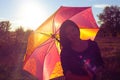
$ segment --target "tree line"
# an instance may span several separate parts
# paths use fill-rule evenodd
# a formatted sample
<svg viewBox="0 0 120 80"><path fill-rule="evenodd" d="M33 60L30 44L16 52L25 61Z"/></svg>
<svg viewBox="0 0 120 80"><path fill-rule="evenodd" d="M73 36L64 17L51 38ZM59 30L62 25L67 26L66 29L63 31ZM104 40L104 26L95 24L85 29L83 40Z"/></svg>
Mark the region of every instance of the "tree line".
<svg viewBox="0 0 120 80"><path fill-rule="evenodd" d="M10 21L1 21L0 24L0 56L8 56L8 54L12 54L13 53L18 49L19 49L19 48L21 44L25 44L26 45L27 44L27 40L29 35L33 30L29 30L29 29L25 31L24 30L22 26L21 28L21 26L14 31L10 31L11 27L11 25Z"/></svg>
<svg viewBox="0 0 120 80"><path fill-rule="evenodd" d="M23 72L22 67L23 63L22 63L24 56L25 52L26 54L27 40L31 32L32 32L34 31L29 29L25 31L24 32L24 28L21 26L13 31L11 31L11 25L10 21L1 21L0 24L0 80L16 80L20 79L21 80L21 78L24 78L27 80L31 80L30 79L26 79L26 78L26 76L24 73L23 77L21 72Z"/></svg>

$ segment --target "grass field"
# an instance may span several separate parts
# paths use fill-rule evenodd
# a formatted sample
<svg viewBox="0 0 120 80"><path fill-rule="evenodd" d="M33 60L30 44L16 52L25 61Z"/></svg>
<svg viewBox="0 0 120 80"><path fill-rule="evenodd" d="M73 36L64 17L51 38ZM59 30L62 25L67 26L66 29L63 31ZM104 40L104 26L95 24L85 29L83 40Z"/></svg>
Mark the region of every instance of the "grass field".
<svg viewBox="0 0 120 80"><path fill-rule="evenodd" d="M98 43L102 56L105 63L105 67L102 73L101 79L99 80L120 80L120 39L119 37L115 38L111 37L106 37L104 38L97 38L95 41ZM25 53L26 48L26 44L23 44L18 47L19 50L14 52L14 53L9 54L2 56L0 56L0 80L37 80L36 78L27 72L22 69L23 59L23 57Z"/></svg>

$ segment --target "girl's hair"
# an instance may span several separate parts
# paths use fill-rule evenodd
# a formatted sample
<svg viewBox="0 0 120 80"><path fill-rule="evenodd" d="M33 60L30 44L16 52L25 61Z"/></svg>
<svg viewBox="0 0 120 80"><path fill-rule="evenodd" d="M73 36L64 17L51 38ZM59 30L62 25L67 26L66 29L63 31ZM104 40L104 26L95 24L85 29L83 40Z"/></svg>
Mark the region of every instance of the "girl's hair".
<svg viewBox="0 0 120 80"><path fill-rule="evenodd" d="M79 28L78 27L74 22L70 20L66 20L65 23L64 21L60 28L60 43L63 48L68 47L72 46L71 45L71 44L70 40L67 38L66 31L64 31L70 27L73 27L77 29L78 29L78 33L79 32Z"/></svg>

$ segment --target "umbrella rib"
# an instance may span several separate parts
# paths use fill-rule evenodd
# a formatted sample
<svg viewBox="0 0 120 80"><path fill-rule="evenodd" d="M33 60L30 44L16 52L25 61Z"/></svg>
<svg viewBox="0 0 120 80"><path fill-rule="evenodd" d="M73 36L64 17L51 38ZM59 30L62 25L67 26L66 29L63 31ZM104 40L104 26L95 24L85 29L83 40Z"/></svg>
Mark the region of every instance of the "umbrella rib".
<svg viewBox="0 0 120 80"><path fill-rule="evenodd" d="M55 14L53 18L53 22L52 26L53 30L53 34L55 34L56 30L55 23L55 19L56 15L58 12L60 8L55 12Z"/></svg>
<svg viewBox="0 0 120 80"><path fill-rule="evenodd" d="M52 40L48 42L47 41L50 39L46 40L43 44L42 42L42 45L38 46L38 48L46 45L54 41L55 40ZM48 43L45 43L46 41Z"/></svg>
<svg viewBox="0 0 120 80"><path fill-rule="evenodd" d="M47 53L49 53L50 49L51 49L55 42L56 41L53 41L48 48Z"/></svg>
<svg viewBox="0 0 120 80"><path fill-rule="evenodd" d="M52 35L42 32L35 32L38 33L48 36L50 36Z"/></svg>
<svg viewBox="0 0 120 80"><path fill-rule="evenodd" d="M57 30L54 34L48 34L41 32L36 32L44 35L45 35L49 37L53 38L59 42L60 42L58 38L55 37L57 36L55 36L57 31L59 30Z"/></svg>
<svg viewBox="0 0 120 80"><path fill-rule="evenodd" d="M56 33L52 34L49 34L41 32L36 32L44 35L45 35L54 39L58 41L59 42L60 42L58 38L56 38L55 34L56 36ZM46 41L45 40L45 42L46 42Z"/></svg>
<svg viewBox="0 0 120 80"><path fill-rule="evenodd" d="M54 35L55 29L54 20L55 16L54 15L52 27L53 33Z"/></svg>

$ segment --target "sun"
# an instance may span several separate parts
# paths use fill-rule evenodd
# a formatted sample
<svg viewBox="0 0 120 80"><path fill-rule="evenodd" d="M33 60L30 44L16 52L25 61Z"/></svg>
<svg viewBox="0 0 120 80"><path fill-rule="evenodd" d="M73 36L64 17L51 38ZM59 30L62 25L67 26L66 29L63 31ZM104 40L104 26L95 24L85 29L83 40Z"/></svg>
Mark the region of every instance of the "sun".
<svg viewBox="0 0 120 80"><path fill-rule="evenodd" d="M20 25L26 29L33 29L33 30L38 29L36 28L40 26L40 25L47 17L48 16L47 11L44 5L40 4L39 4L36 2L32 0L31 2L29 1L28 3L28 0L27 1L25 0L24 1L20 6L19 4L19 8L16 14L17 16L17 18L16 23Z"/></svg>

